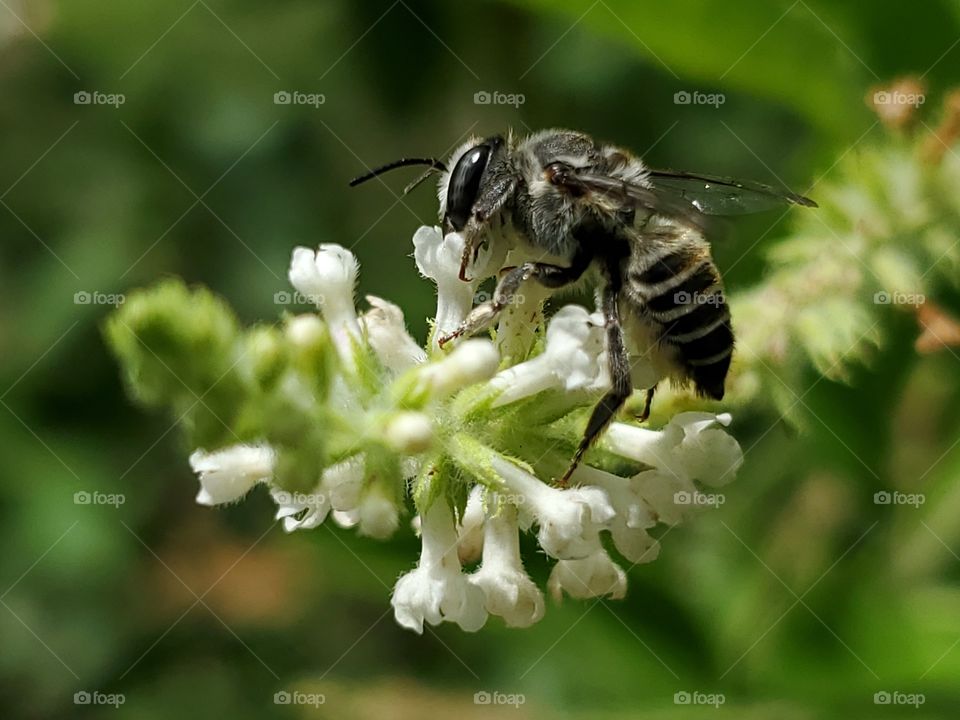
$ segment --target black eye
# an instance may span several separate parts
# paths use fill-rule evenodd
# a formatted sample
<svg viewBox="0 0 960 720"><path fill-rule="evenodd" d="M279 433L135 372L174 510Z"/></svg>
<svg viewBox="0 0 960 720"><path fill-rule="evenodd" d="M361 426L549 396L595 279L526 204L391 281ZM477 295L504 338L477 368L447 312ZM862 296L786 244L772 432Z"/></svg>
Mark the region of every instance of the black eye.
<svg viewBox="0 0 960 720"><path fill-rule="evenodd" d="M479 193L481 177L486 166L492 149L489 144L484 143L468 150L459 160L451 173L448 189L446 207L446 218L455 231L459 231L463 229L469 219L471 211Z"/></svg>

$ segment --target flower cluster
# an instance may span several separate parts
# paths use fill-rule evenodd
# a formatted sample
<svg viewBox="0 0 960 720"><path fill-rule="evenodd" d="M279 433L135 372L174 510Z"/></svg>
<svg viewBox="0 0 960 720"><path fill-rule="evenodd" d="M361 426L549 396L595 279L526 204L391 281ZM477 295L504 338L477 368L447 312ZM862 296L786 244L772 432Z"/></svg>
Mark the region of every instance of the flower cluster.
<svg viewBox="0 0 960 720"><path fill-rule="evenodd" d="M728 383L739 401L760 397L773 400L785 417L802 426L812 420L801 399L812 369L831 380L848 380L858 365L867 363L875 352L903 332L902 316L913 315L920 332L916 350L926 352L960 344L957 320L939 302L959 286L960 246L956 241L960 215L960 200L956 190L960 177L960 90L947 94L941 107L889 100L923 95L924 88L919 79L905 78L886 86L871 89L867 102L877 113L880 127L850 147L808 193L818 201L820 209L793 214L793 231L769 253L769 270L762 284L731 295L731 310L737 321L737 349Z"/></svg>
<svg viewBox="0 0 960 720"><path fill-rule="evenodd" d="M415 631L446 621L475 632L494 614L511 627L527 627L544 616L544 595L525 570L520 550L520 532L533 531L543 552L555 561L545 586L555 598L624 597L628 575L610 551L632 564L651 562L659 553L657 525L676 525L697 509L702 485L715 487L732 479L742 460L741 448L724 429L731 417L702 412L679 413L657 430L615 421L564 488L553 485L573 455L592 407L609 386L602 317L576 305L561 307L547 323L542 315L542 295L532 288L524 306L504 313L496 332L440 350L435 338L456 328L470 310L479 285L512 259L488 253L479 257L471 283L457 279L463 238L424 226L413 237L419 271L435 283L438 296L436 319L425 350L407 333L401 309L381 298L367 297L369 310L358 315L353 297L358 270L357 258L339 245L295 249L288 277L297 291L316 300L319 312L286 317L281 325L241 331L225 306L204 290L167 282L154 290L137 293L112 317L106 331L135 395L149 404L168 404L183 421L196 449L189 460L201 483L197 503L216 506L238 500L258 484L267 486L286 532L316 528L327 519L378 539L392 536L410 506L423 543L419 563L397 581L392 600L397 623Z"/></svg>

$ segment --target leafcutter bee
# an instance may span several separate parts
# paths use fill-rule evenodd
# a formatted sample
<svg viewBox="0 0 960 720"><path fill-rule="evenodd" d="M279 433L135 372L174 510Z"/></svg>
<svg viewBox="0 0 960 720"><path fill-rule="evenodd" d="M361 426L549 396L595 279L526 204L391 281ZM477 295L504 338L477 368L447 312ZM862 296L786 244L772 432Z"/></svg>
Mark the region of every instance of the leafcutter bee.
<svg viewBox="0 0 960 720"><path fill-rule="evenodd" d="M560 482L565 484L587 450L632 394L630 350L648 356L661 377L692 384L699 395L721 400L734 346L734 337L720 275L710 254L708 216L753 213L784 204L817 207L811 199L758 183L686 172L651 169L626 149L598 142L584 133L552 128L521 139L511 135L471 139L454 152L447 163L431 158L403 158L352 180L353 186L394 168L424 164L430 167L407 191L434 172L439 172L440 215L445 231L461 232L466 242L459 275L464 281L481 248L493 242L507 242L530 259L502 273L491 300L475 307L457 330L441 339L441 344L478 332L492 323L525 282L532 280L552 289L576 283L588 270L596 275L598 305L604 317L611 387L594 408L572 462ZM648 416L655 386L648 388L642 420Z"/></svg>

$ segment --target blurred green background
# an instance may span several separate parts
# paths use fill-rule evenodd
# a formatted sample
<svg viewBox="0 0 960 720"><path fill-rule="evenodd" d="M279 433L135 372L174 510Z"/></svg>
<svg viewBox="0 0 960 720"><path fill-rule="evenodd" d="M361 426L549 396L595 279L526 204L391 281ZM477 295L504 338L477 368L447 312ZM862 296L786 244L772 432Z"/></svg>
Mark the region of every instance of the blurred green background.
<svg viewBox="0 0 960 720"><path fill-rule="evenodd" d="M862 100L870 87L901 73L921 73L935 94L958 82L960 4L742 0L442 2L155 0L111 4L89 0L0 0L0 300L0 416L4 480L0 487L0 712L3 718L131 717L532 718L715 718L956 717L960 706L960 375L952 351L916 357L911 322L848 388L823 379L806 396L822 422L799 435L763 405L739 410L733 430L748 454L723 507L669 533L657 562L633 568L625 601L551 604L544 620L528 631L506 631L494 620L475 636L444 625L416 636L395 626L388 601L393 582L418 556L412 530L385 544L328 527L288 536L272 522L273 504L262 491L240 505L215 511L194 506L195 483L175 425L130 406L99 333L109 296L172 274L210 286L250 322L277 318L291 247L335 241L353 249L362 265L360 294L377 293L403 306L413 332L422 338L433 306L432 287L417 277L410 238L418 225L435 222L436 200L427 188L399 200L404 176L350 191L345 182L368 167L408 154L445 155L468 135L566 125L632 148L653 164L779 182L816 197L815 180L853 145L883 132ZM775 215L741 220L715 252L732 290L757 283L764 275L764 254L788 229ZM925 493L922 507L876 505L872 495L883 489ZM923 693L923 706L877 706L875 692ZM77 705L75 692L123 693L122 707ZM277 705L274 692L323 693L319 707ZM723 693L723 707L676 704L677 692ZM478 691L523 694L521 707L477 705ZM725 94L721 106L675 104L680 91ZM480 91L523 94L521 106L474 103ZM281 91L324 94L318 106L274 103ZM124 495L117 506L75 503L78 492ZM542 585L550 566L529 547L529 570ZM100 103L120 92L123 105Z"/></svg>

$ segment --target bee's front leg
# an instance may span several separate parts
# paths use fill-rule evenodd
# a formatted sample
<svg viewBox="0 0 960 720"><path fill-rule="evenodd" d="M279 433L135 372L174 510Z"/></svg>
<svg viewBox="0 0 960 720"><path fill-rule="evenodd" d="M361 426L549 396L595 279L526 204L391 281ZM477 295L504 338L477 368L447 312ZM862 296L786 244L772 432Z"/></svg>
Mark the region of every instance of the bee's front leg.
<svg viewBox="0 0 960 720"><path fill-rule="evenodd" d="M506 307L515 301L520 285L535 273L536 263L526 263L518 267L510 268L503 276L498 283L491 300L480 304L473 308L458 328L451 333L439 338L438 343L441 348L447 343L461 336L471 336L489 327Z"/></svg>
<svg viewBox="0 0 960 720"><path fill-rule="evenodd" d="M576 256L570 268L546 263L527 262L517 267L511 268L499 280L492 299L474 307L458 328L437 340L440 347L459 337L473 335L489 327L504 309L515 302L518 297L518 290L525 281L532 279L549 288L558 288L571 283L580 278L590 263L590 257L585 254Z"/></svg>

